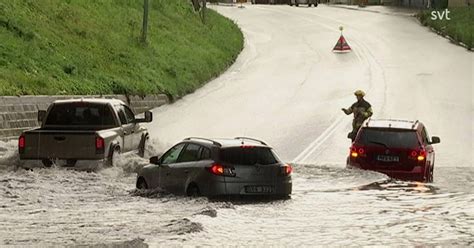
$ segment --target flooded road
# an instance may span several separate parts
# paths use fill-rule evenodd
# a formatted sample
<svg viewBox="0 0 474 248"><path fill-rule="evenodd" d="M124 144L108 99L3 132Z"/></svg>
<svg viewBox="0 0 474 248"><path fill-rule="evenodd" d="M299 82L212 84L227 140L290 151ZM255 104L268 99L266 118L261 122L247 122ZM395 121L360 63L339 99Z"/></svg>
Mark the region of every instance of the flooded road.
<svg viewBox="0 0 474 248"><path fill-rule="evenodd" d="M154 110L155 121L150 126L155 155L188 136L219 137L250 136L263 139L273 146L283 159L294 163L292 199L260 202L227 200L211 201L205 198L176 197L160 191L135 191L136 170L148 162L135 156L122 157L116 167L89 173L58 168L27 170L19 169L15 141L0 144L0 246L91 245L100 247L110 245L131 245L139 247L228 245L233 246L418 246L474 246L474 199L472 69L473 55L422 27L413 18L338 9L322 6L315 8L291 8L287 6L248 6L244 9L225 7L214 7L221 13L235 20L243 30L246 38L245 48L238 60L228 71L202 88L171 105ZM360 88L367 91L367 99L374 107L374 118L419 119L425 123L432 135L441 136L441 144L436 146L436 159L434 183L426 184L392 180L379 173L346 169L345 162L349 145L346 135L350 128L351 118L343 115L339 108L350 106L355 99L351 92ZM331 50L340 34L338 27L344 24L346 37L353 50L350 54L334 55Z"/></svg>
<svg viewBox="0 0 474 248"><path fill-rule="evenodd" d="M134 189L135 175L129 164L139 165L147 162L135 157L123 158L117 167L90 173L74 171L61 168L27 170L4 167L0 172L0 245L25 246L62 245L132 245L137 247L179 245L218 245L223 243L238 246L259 246L263 245L282 246L330 246L399 245L422 246L436 245L449 246L474 246L474 170L469 167L441 167L436 170L435 183L427 184L392 180L379 173L347 169L330 165L295 165L292 199L259 202L228 200L211 201L206 198L177 197L160 191L138 191ZM14 163L15 157L2 156L1 164ZM14 143L10 143L9 147L14 150Z"/></svg>

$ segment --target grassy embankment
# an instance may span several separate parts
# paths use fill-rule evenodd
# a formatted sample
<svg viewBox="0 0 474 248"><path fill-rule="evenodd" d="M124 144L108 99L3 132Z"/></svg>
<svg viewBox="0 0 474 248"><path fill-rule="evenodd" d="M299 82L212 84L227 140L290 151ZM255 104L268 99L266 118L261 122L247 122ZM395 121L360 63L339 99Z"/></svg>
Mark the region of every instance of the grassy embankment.
<svg viewBox="0 0 474 248"><path fill-rule="evenodd" d="M103 0L99 1L83 0L0 0L0 95L77 94L136 94L141 95L159 93L165 93L173 97L179 97L194 90L212 78L218 75L231 65L243 47L243 34L233 22L211 10L206 13L206 25L202 23L198 13L194 12L189 0L150 0L148 39L146 44L140 42L143 8L143 1L117 0Z"/></svg>
<svg viewBox="0 0 474 248"><path fill-rule="evenodd" d="M433 10L429 10L423 11L418 14L418 17L423 25L430 26L443 35L448 35L453 39L466 45L468 49L474 49L474 7L459 7L457 8L449 8L449 15L450 21L445 18L442 20L436 19L438 20L432 20L432 16L431 14ZM440 12L445 9L439 9Z"/></svg>

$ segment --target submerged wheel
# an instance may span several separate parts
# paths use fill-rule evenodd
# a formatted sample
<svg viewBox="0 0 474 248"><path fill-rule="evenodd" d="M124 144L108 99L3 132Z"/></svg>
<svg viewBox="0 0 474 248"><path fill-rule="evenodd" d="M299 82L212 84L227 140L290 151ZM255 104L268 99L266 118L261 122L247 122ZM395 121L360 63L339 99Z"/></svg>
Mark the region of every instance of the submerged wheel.
<svg viewBox="0 0 474 248"><path fill-rule="evenodd" d="M53 163L54 162L50 159L42 159L42 164L46 167L48 168L52 167Z"/></svg>
<svg viewBox="0 0 474 248"><path fill-rule="evenodd" d="M186 192L187 196L193 197L197 197L200 196L200 192L198 186L195 184L193 183L189 185L188 188Z"/></svg>
<svg viewBox="0 0 474 248"><path fill-rule="evenodd" d="M147 137L143 137L140 143L138 154L139 156L143 158L145 155L146 151L146 147L148 140L148 135Z"/></svg>
<svg viewBox="0 0 474 248"><path fill-rule="evenodd" d="M112 167L116 166L117 162L117 158L120 154L120 148L118 147L114 147L112 151L110 153L109 158L108 156L106 165L110 167Z"/></svg>
<svg viewBox="0 0 474 248"><path fill-rule="evenodd" d="M430 168L429 172L428 173L427 181L428 183L432 183L434 178L434 168Z"/></svg>
<svg viewBox="0 0 474 248"><path fill-rule="evenodd" d="M148 186L145 180L141 177L140 177L137 182L137 186L136 184L137 189L148 189Z"/></svg>

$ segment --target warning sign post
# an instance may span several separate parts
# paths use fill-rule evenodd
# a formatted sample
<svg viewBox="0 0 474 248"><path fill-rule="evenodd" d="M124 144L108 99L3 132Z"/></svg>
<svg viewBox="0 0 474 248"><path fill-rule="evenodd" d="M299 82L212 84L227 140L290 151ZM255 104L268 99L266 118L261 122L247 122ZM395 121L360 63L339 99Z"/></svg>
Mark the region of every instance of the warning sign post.
<svg viewBox="0 0 474 248"><path fill-rule="evenodd" d="M342 33L343 28L342 25L339 29L341 30L341 34L340 37L337 42L334 48L333 49L334 52L347 52L351 51L351 49Z"/></svg>

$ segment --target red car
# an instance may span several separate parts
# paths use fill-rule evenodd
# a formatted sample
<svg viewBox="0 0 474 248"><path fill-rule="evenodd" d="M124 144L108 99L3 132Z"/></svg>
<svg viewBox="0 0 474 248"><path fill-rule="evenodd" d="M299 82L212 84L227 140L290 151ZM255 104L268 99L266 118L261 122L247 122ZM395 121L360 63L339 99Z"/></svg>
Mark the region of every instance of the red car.
<svg viewBox="0 0 474 248"><path fill-rule="evenodd" d="M355 167L380 172L397 179L427 182L432 182L435 158L435 152L432 145L440 142L440 138L435 136L430 138L424 125L418 121L392 120L378 120L368 119L363 124L359 130L355 139L350 149L350 153L347 162L347 167Z"/></svg>

